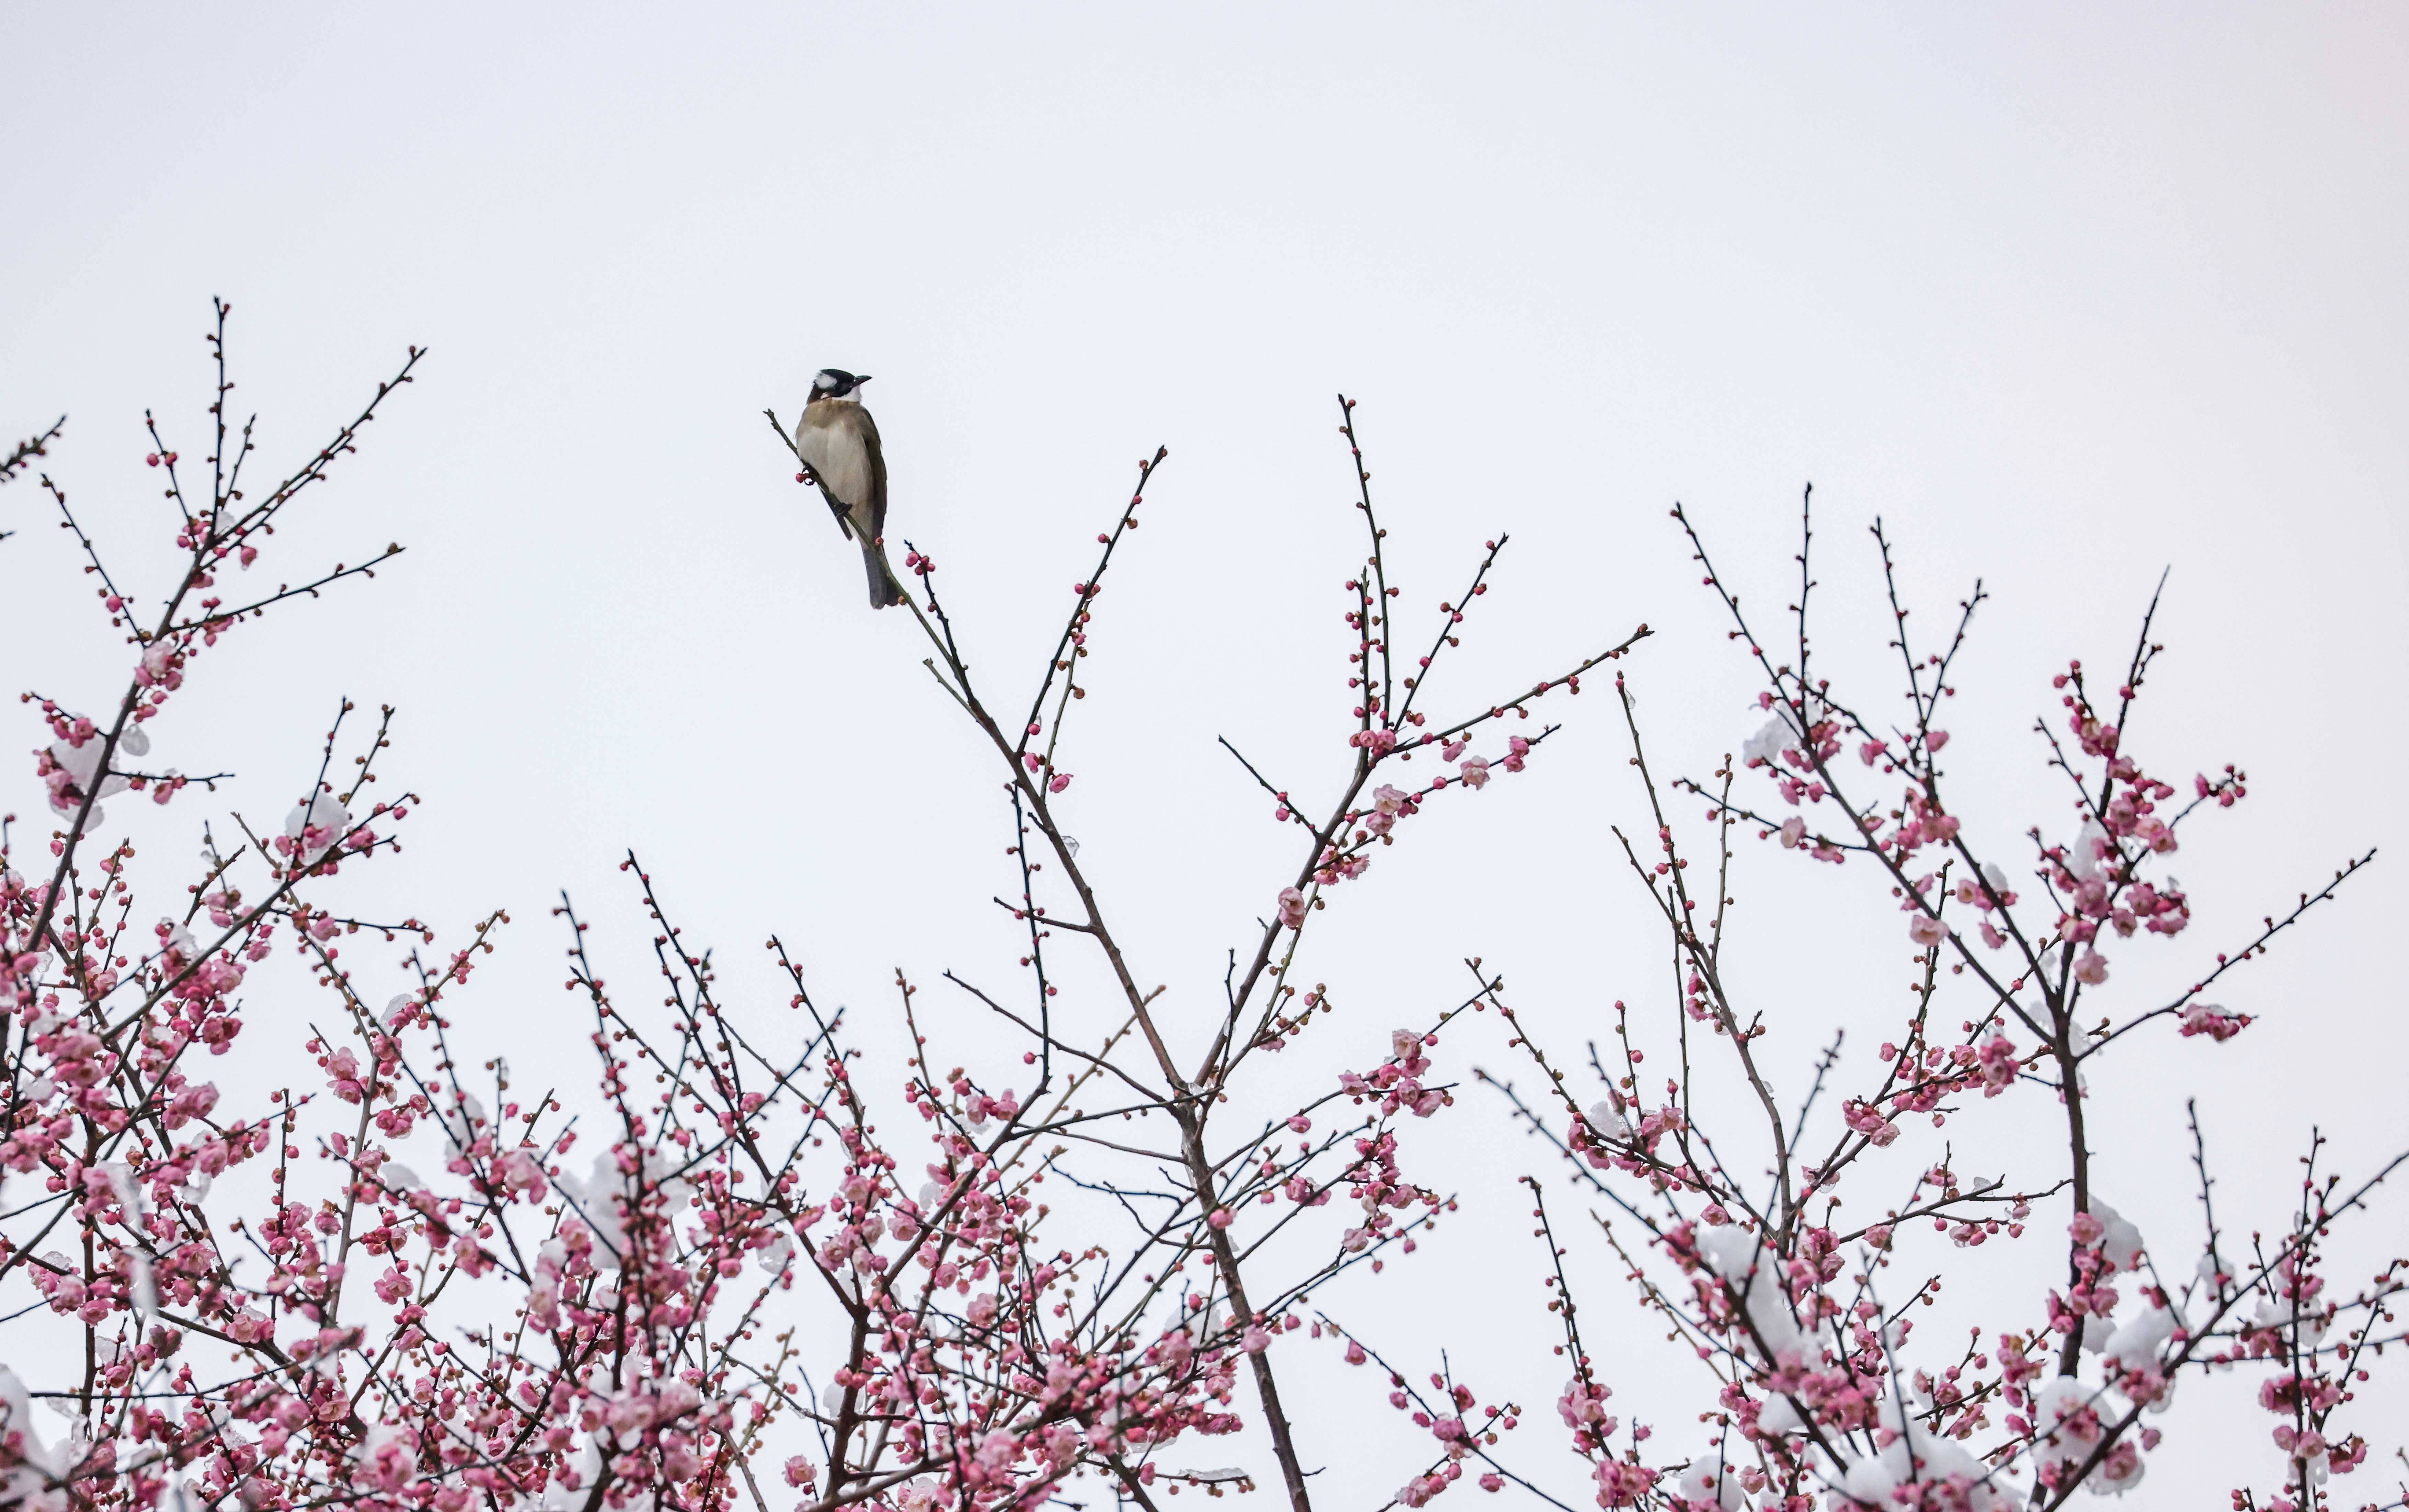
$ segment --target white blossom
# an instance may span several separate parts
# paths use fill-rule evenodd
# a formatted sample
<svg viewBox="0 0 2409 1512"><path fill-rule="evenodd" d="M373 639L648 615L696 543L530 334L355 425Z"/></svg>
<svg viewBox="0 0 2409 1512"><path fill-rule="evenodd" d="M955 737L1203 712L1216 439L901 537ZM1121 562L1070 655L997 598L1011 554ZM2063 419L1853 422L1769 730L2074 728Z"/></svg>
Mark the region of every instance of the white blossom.
<svg viewBox="0 0 2409 1512"><path fill-rule="evenodd" d="M319 843L302 845L299 856L304 864L314 862L351 827L351 815L342 803L330 793L320 792L304 804L296 805L288 814L284 828L285 836L296 842L301 842L306 832L315 830L319 836Z"/></svg>
<svg viewBox="0 0 2409 1512"><path fill-rule="evenodd" d="M1770 764L1777 763L1782 753L1796 746L1797 738L1796 732L1785 714L1776 714L1742 745L1743 762L1762 761Z"/></svg>
<svg viewBox="0 0 2409 1512"><path fill-rule="evenodd" d="M1680 1495L1693 1506L1717 1506L1724 1512L1738 1512L1748 1504L1736 1473L1728 1471L1720 1453L1709 1453L1695 1459L1679 1481Z"/></svg>
<svg viewBox="0 0 2409 1512"><path fill-rule="evenodd" d="M2100 849L2108 844L2108 835L2097 820L2087 820L2072 844L2066 848L2066 864L2069 871L2081 881L2098 880L2100 875Z"/></svg>
<svg viewBox="0 0 2409 1512"><path fill-rule="evenodd" d="M1696 1241L1700 1256L1713 1272L1739 1297L1754 1333L1776 1362L1804 1358L1806 1336L1779 1277L1780 1264L1758 1234L1735 1227L1711 1229Z"/></svg>
<svg viewBox="0 0 2409 1512"><path fill-rule="evenodd" d="M2104 1226L2101 1245L2107 1258L2120 1271L2133 1271L2144 1246L2142 1235L2136 1226L2120 1216L2114 1209L2094 1195L2089 1200L2089 1213Z"/></svg>

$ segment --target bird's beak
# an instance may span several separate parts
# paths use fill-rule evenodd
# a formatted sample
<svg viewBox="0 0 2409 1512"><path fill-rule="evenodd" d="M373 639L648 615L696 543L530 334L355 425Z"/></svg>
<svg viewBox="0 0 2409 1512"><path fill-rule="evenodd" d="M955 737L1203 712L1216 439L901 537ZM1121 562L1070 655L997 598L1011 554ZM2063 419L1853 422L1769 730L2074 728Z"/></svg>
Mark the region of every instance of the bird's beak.
<svg viewBox="0 0 2409 1512"><path fill-rule="evenodd" d="M861 375L856 378L854 385L857 389L871 381L870 375Z"/></svg>

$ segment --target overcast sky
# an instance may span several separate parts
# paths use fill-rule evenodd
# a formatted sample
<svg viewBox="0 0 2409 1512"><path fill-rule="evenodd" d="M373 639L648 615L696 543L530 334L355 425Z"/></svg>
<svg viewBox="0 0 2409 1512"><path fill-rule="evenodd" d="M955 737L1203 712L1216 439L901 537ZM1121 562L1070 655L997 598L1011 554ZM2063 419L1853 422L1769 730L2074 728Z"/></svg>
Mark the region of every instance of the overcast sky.
<svg viewBox="0 0 2409 1512"><path fill-rule="evenodd" d="M1648 622L1660 632L1631 667L1663 770L1702 772L1752 730L1748 683L1666 511L1682 500L1767 610L1788 601L1801 485L1815 483L1826 650L1869 705L1892 697L1866 524L1882 515L1936 625L1981 576L1989 594L1962 677L1958 812L1998 846L2072 827L2028 729L2066 657L2120 663L2162 569L2164 663L2135 740L2154 770L2248 769L2252 797L2185 846L2196 931L2119 956L2136 1004L2359 851L2397 845L2409 467L2409 12L2396 7L928 7L10 8L0 12L7 229L0 237L0 427L73 417L50 462L129 577L167 569L140 413L149 405L200 454L209 296L234 301L237 408L262 412L262 464L305 456L419 342L420 377L279 545L282 578L398 540L411 550L379 578L229 641L158 737L162 760L241 774L224 795L138 820L180 858L206 812L282 812L339 696L401 708L392 770L429 799L400 865L359 883L364 901L461 930L485 906L513 914L474 1032L522 1058L569 1044L550 903L569 888L630 981L647 932L613 864L634 845L741 988L774 1003L757 949L775 930L867 1015L897 970L1011 977L994 778L923 672L908 619L863 607L858 567L759 415L794 414L817 367L866 371L893 479L890 531L935 553L982 675L1020 698L1143 454L1172 452L1096 629L1095 688L1068 736L1072 817L1147 975L1204 1021L1223 961L1295 860L1215 735L1229 734L1305 792L1334 790L1348 755L1341 584L1360 550L1334 393L1354 395L1406 615L1434 612L1500 529L1514 537L1449 697L1475 708ZM1338 901L1308 972L1345 995L1330 1052L1367 1063L1479 954L1571 1053L1616 997L1665 1010L1661 958L1606 828L1641 818L1617 716L1585 698L1532 771L1431 816ZM2192 1243L2181 1102L2199 1094L2235 1223L2272 1222L2313 1121L2354 1169L2409 1143L2395 933L2409 893L2390 857L2226 997L2265 1020L2232 1046L2161 1038L2096 1078L2110 1197L2178 1253ZM1426 1169L1488 1218L1334 1305L1418 1348L1416 1296L1498 1319L1454 1346L1481 1387L1543 1410L1561 1384L1509 1177L1541 1163L1471 1091ZM1741 913L1786 1091L1837 1025L1870 1046L1904 1005L1905 943L1871 871L1816 872L1751 851ZM123 662L34 491L0 495L11 685L97 707ZM2229 1389L2215 1412L2174 1415L2145 1500L2196 1505L2274 1462L2264 1418ZM1363 1395L1363 1435L1323 1427L1312 1452L1385 1495L1397 1429ZM1683 1433L1695 1408L1635 1366L1623 1404ZM1448 1071L1513 1065L1487 1027L1448 1045ZM1590 1314L1618 1301L1614 1268L1591 1254Z"/></svg>

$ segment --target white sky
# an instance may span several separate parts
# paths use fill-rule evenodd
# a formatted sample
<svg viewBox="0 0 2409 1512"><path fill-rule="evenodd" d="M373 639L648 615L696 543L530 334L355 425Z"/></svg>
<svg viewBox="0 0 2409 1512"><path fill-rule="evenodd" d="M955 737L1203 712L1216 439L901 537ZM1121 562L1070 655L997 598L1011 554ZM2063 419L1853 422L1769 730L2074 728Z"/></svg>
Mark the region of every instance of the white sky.
<svg viewBox="0 0 2409 1512"><path fill-rule="evenodd" d="M1228 733L1304 792L1339 780L1346 705L1337 589L1356 558L1333 391L1359 410L1409 614L1453 595L1493 533L1517 538L1453 686L1467 703L1524 684L1646 620L1663 632L1632 665L1662 768L1701 772L1751 729L1750 690L1665 513L1682 499L1767 609L1785 602L1800 483L1818 487L1825 650L1885 697L1863 529L1881 513L1902 543L1908 583L1936 625L1978 573L1994 594L1961 682L1958 805L2004 851L2029 827L2070 829L2030 716L2055 705L2045 680L2069 655L2120 661L2151 586L2172 565L2160 637L2171 646L2137 733L2171 776L2234 760L2253 797L2185 846L2199 926L2179 946L2124 947L2126 983L2171 984L2351 852L2402 841L2403 499L2409 494L2409 14L2398 7L252 7L245 13L14 7L1 18L0 425L74 417L51 465L130 575L164 566L138 420L146 404L200 454L208 297L236 304L237 403L263 412L264 463L313 449L411 343L432 348L369 444L292 530L279 577L390 540L412 549L367 591L340 594L228 643L161 731L159 759L242 778L217 805L281 814L339 694L402 707L393 770L433 801L361 906L419 911L456 941L484 907L512 912L476 1030L523 1064L558 1057L575 1023L545 909L566 886L631 973L646 933L613 865L629 844L719 949L732 986L773 1002L755 948L773 929L836 1001L875 1004L896 968L1008 978L1014 953L987 900L1009 882L981 756L920 671L908 621L862 606L858 566L767 433L821 365L875 374L892 477L891 535L936 554L990 685L1019 691L1132 464L1173 450L1111 595L1069 762L1075 830L1123 903L1139 967L1201 1019L1289 857L1265 807L1212 743ZM1341 899L1308 972L1351 1008L1311 1077L1427 1015L1470 953L1501 965L1566 1053L1617 997L1664 1009L1658 955L1608 853L1641 811L1604 699L1531 772L1442 808ZM2388 944L2409 894L2390 858L2224 997L2266 1016L2214 1051L2161 1036L2098 1077L2107 1191L2172 1252L2192 1233L2180 1103L2195 1091L2245 1228L2272 1218L2312 1121L2344 1166L2407 1145L2400 993ZM1479 1325L1454 1357L1535 1412L1522 1458L1556 1469L1537 1257L1509 1178L1539 1167L1468 1092L1427 1178L1463 1190L1479 1221L1331 1302L1410 1354L1432 1300ZM1806 875L1753 851L1742 865L1755 988L1790 1091L1833 1026L1861 1051L1896 1017L1906 948L1869 871ZM30 484L0 494L7 601L20 627L7 683L96 705L122 662ZM2263 1476L2271 1420L2230 1390L2171 1420L2152 1505L2206 1505L2242 1464ZM1308 1433L1333 1478L1377 1500L1404 1476L1370 1381ZM1682 1434L1691 1378L1643 1368L1644 1326L1608 1335L1622 1405ZM161 856L184 857L205 802L141 818ZM1594 1325L1620 1301L1594 1244L1583 1288ZM1513 1063L1485 1023L1441 1061Z"/></svg>

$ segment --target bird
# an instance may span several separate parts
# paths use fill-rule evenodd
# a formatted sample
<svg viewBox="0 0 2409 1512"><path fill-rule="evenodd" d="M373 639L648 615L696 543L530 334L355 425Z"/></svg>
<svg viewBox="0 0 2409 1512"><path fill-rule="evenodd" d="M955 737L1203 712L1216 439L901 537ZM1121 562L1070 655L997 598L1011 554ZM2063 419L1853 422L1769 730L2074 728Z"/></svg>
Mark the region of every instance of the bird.
<svg viewBox="0 0 2409 1512"><path fill-rule="evenodd" d="M905 602L905 593L887 568L879 549L887 510L887 473L879 434L870 412L859 400L859 389L871 380L835 367L819 370L793 438L797 454L817 483L848 537L859 540L864 561L871 604L875 610Z"/></svg>

